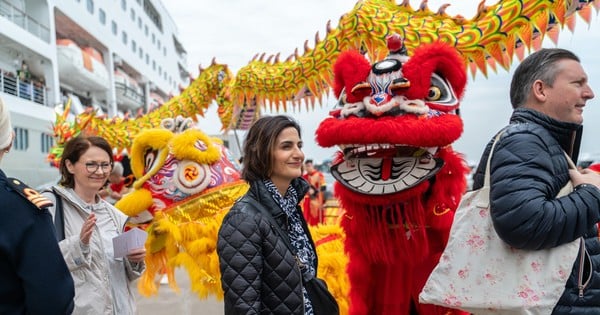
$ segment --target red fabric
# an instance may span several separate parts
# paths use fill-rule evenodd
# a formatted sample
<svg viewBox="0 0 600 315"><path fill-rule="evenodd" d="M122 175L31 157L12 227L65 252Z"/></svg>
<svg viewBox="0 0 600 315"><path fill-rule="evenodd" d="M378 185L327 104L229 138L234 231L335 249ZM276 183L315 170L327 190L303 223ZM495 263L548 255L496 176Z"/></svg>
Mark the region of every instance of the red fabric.
<svg viewBox="0 0 600 315"><path fill-rule="evenodd" d="M410 83L410 87L399 92L409 100L422 100L429 108L448 114L418 115L414 114L374 115L339 117L340 110L334 111L337 115L323 119L316 132L316 142L323 147L332 147L344 144L399 144L415 147L439 148L433 157L443 161L443 167L431 178L402 191L379 195L358 193L336 182L334 192L345 212L341 223L346 235L345 248L349 258L348 271L350 286L350 315L379 314L390 314L451 315L468 313L431 305L418 304L418 296L429 275L437 263L447 241L454 214L466 186L466 175L469 170L461 155L453 151L451 144L458 140L463 131L463 120L454 112L460 104L437 104L427 99L431 86L431 77L435 73L447 81L458 99L462 97L467 82L466 69L462 59L453 48L440 43L417 47L408 61L402 65L402 74ZM370 63L356 51L341 53L334 67L335 80L334 91L338 98L344 89L347 103L355 103L363 100L364 86L370 71ZM334 158L333 165L354 162L344 160L344 153L338 152ZM362 87L352 94L352 89L358 86Z"/></svg>
<svg viewBox="0 0 600 315"><path fill-rule="evenodd" d="M125 184L124 180L122 180L118 183L111 183L109 186L110 190L114 192L121 192L125 186Z"/></svg>

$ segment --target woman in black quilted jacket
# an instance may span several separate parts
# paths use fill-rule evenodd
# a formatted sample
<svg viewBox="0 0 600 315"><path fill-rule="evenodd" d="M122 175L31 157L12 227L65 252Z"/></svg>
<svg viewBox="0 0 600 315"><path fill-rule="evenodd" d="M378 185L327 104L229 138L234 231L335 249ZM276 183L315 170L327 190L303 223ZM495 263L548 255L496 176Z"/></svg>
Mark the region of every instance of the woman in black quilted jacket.
<svg viewBox="0 0 600 315"><path fill-rule="evenodd" d="M302 148L301 131L298 123L285 115L262 117L249 130L244 144L242 176L251 186L246 195L236 202L224 219L218 235L217 249L220 263L222 287L224 291L225 314L313 314L312 305L302 282L303 276L316 277L317 261L315 247L300 209L299 203L308 190L308 184L301 178L304 155Z"/></svg>

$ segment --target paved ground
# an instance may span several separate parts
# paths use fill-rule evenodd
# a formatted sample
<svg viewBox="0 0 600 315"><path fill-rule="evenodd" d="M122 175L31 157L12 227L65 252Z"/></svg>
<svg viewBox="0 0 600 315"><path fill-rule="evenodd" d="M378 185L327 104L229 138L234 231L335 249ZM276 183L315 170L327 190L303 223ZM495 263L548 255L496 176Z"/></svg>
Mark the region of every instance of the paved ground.
<svg viewBox="0 0 600 315"><path fill-rule="evenodd" d="M137 313L140 315L188 315L195 314L218 315L224 314L222 303L213 298L205 300L200 300L197 295L189 290L189 279L184 271L180 270L176 272L176 281L181 290L178 294L166 284L161 284L159 290L159 294L149 298L137 295Z"/></svg>

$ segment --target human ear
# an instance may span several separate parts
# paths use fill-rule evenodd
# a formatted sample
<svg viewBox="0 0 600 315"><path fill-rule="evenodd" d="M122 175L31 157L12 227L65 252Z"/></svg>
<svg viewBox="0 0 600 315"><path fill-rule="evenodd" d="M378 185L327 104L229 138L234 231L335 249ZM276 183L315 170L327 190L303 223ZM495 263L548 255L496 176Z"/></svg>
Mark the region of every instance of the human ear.
<svg viewBox="0 0 600 315"><path fill-rule="evenodd" d="M69 159L65 160L65 165L69 173L74 174L74 167L75 167L73 163L69 160L67 160Z"/></svg>
<svg viewBox="0 0 600 315"><path fill-rule="evenodd" d="M546 99L545 90L545 86L544 82L540 80L537 80L533 82L532 87L532 93L535 98L539 101L545 101Z"/></svg>

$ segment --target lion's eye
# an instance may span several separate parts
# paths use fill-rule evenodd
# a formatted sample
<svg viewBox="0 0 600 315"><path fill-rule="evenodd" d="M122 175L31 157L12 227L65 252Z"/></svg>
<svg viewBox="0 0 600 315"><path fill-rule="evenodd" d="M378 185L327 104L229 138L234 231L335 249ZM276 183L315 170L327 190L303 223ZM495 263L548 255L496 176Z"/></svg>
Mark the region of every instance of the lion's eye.
<svg viewBox="0 0 600 315"><path fill-rule="evenodd" d="M427 99L429 101L438 101L441 97L442 93L439 87L435 86L431 86L429 89Z"/></svg>
<svg viewBox="0 0 600 315"><path fill-rule="evenodd" d="M425 100L430 108L443 111L449 111L454 109L458 107L459 103L457 98L455 95L449 82L437 74L435 73L431 76L430 85L427 96L426 95Z"/></svg>

